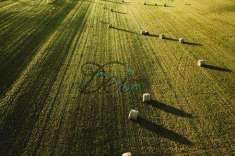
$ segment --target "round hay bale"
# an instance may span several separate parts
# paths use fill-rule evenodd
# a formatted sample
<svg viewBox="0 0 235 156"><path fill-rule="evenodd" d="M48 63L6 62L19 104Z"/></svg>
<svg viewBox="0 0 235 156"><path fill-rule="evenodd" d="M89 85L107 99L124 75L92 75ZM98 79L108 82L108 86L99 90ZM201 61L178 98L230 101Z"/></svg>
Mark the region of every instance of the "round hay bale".
<svg viewBox="0 0 235 156"><path fill-rule="evenodd" d="M122 156L132 156L131 152L125 152L127 153L123 153Z"/></svg>
<svg viewBox="0 0 235 156"><path fill-rule="evenodd" d="M140 33L142 35L149 35L149 32L145 30L141 30Z"/></svg>
<svg viewBox="0 0 235 156"><path fill-rule="evenodd" d="M112 9L111 9L110 8L111 12L115 11Z"/></svg>
<svg viewBox="0 0 235 156"><path fill-rule="evenodd" d="M166 7L167 7L167 4L165 2L163 6Z"/></svg>
<svg viewBox="0 0 235 156"><path fill-rule="evenodd" d="M143 96L143 102L149 102L151 99L151 97L149 93L144 93Z"/></svg>
<svg viewBox="0 0 235 156"><path fill-rule="evenodd" d="M132 109L131 110L129 113L128 118L130 120L137 120L139 115L139 111Z"/></svg>
<svg viewBox="0 0 235 156"><path fill-rule="evenodd" d="M179 38L179 43L184 43L185 42L184 38Z"/></svg>
<svg viewBox="0 0 235 156"><path fill-rule="evenodd" d="M145 5L148 3L144 2L144 6Z"/></svg>
<svg viewBox="0 0 235 156"><path fill-rule="evenodd" d="M197 65L200 67L204 65L205 65L205 60L201 59L200 58L197 62Z"/></svg>
<svg viewBox="0 0 235 156"><path fill-rule="evenodd" d="M159 39L164 39L165 37L165 35L163 34L159 34Z"/></svg>
<svg viewBox="0 0 235 156"><path fill-rule="evenodd" d="M158 6L157 2L156 4L155 2L155 6Z"/></svg>

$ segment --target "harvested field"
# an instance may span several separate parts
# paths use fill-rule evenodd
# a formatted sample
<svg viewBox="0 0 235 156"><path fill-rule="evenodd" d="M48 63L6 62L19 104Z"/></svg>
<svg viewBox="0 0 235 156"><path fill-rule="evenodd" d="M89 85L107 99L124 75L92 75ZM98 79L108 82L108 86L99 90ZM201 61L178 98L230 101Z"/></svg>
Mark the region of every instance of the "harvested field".
<svg viewBox="0 0 235 156"><path fill-rule="evenodd" d="M6 156L57 155L85 156L89 155L96 156L121 155L126 152L131 152L133 156L204 155L235 155L235 150L235 21L235 2L231 0L189 0L185 1L177 0L160 1L120 0L56 0L52 2L45 0L34 1L26 0L0 0L0 147L0 155ZM128 115L131 109L139 110L138 119L134 121L128 120ZM143 93L150 93L151 101L143 103ZM206 65L199 67L196 62L200 59L206 60ZM147 30L151 32L146 35L141 35L139 30ZM159 34L164 34L164 39L159 39ZM179 38L186 39L180 44Z"/></svg>

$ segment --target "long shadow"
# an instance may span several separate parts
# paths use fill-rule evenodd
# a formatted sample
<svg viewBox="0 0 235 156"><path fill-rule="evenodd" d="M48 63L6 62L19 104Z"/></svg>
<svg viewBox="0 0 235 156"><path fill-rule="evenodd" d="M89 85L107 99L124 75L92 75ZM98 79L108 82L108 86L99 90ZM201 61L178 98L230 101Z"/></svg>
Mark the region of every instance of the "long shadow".
<svg viewBox="0 0 235 156"><path fill-rule="evenodd" d="M189 41L184 41L183 44L185 44L195 46L201 46L203 45L199 43L187 42ZM173 41L177 41L178 43L179 40L174 38L166 37L163 38L166 40Z"/></svg>
<svg viewBox="0 0 235 156"><path fill-rule="evenodd" d="M113 27L111 28L114 29L125 32L135 34L139 34L137 32L128 30L123 28Z"/></svg>
<svg viewBox="0 0 235 156"><path fill-rule="evenodd" d="M178 143L191 146L193 145L193 143L185 137L171 130L167 129L160 125L158 125L141 117L138 117L138 120L136 122L142 127L150 131L155 133L160 136L168 139L172 141L178 142Z"/></svg>
<svg viewBox="0 0 235 156"><path fill-rule="evenodd" d="M154 4L146 3L145 5L150 6L155 6L158 7Z"/></svg>
<svg viewBox="0 0 235 156"><path fill-rule="evenodd" d="M138 35L142 35L134 31L132 31L122 28L114 27L114 26L110 28L114 29L125 32L134 34ZM159 35L153 34L147 34L142 36L155 37L159 37Z"/></svg>
<svg viewBox="0 0 235 156"><path fill-rule="evenodd" d="M4 95L8 89L12 84L18 77L19 75L25 68L28 64L37 51L37 50L43 42L44 43L57 28L64 19L70 12L74 7L75 7L73 3L69 3L69 4L64 6L63 9L62 9L53 16L49 16L45 18L44 19L40 17L30 19L40 24L40 28L36 29L36 31L23 40L18 44L16 45L17 49L13 49L8 51L8 53L12 53L14 50L14 55L13 55L9 58L3 62L1 62L0 71L1 78L0 79L0 97L4 96ZM1 45L3 40L7 40L9 36L9 32L5 37L1 36L0 38L1 42ZM14 33L11 34L14 35ZM24 17L23 15L22 18Z"/></svg>
<svg viewBox="0 0 235 156"><path fill-rule="evenodd" d="M166 6L158 4L156 5L157 4L146 3L145 5L159 7L174 7L176 6L166 5Z"/></svg>
<svg viewBox="0 0 235 156"><path fill-rule="evenodd" d="M199 43L187 42L189 41L184 41L183 44L185 44L195 46L201 46L203 45Z"/></svg>
<svg viewBox="0 0 235 156"><path fill-rule="evenodd" d="M132 33L133 34L140 35L140 34L134 31L132 31L122 28L114 27L114 26L111 28L125 32ZM153 37L157 37L160 35L150 34L146 34L148 35L142 35L144 36Z"/></svg>
<svg viewBox="0 0 235 156"><path fill-rule="evenodd" d="M69 39L64 38L60 37L56 43L55 41L55 46L51 52L48 52L47 57L41 64L37 66L38 70L29 75L31 79L30 80L31 82L24 87L24 92L17 97L11 104L7 109L12 110L6 112L7 116L2 116L2 112L0 112L1 117L0 136L0 155L19 155L23 153L32 135L32 131L36 123L39 119L41 112L46 104L46 99L47 99L57 77L63 65L63 62L67 59L71 60L72 58L67 51L75 37L75 36L79 35L80 37L81 32L84 27L84 23L86 13L89 8L90 4L89 4L84 8L84 12L82 12L81 16L71 23L71 31L68 32ZM58 14L57 18L61 17L62 19L71 12L78 2L67 6L62 10L64 14ZM40 137L39 138L38 142L34 144L34 148L31 149L32 155L36 155L37 149L41 141L46 124L42 124L43 126L41 133L36 137ZM54 105L53 103L48 110L48 113L45 118L46 118L45 123L49 122ZM56 23L48 25L47 29L55 29L54 24L60 25L58 20ZM61 78L63 79L66 77L62 76ZM39 31L45 35L44 32ZM80 26L77 28L78 24Z"/></svg>
<svg viewBox="0 0 235 156"><path fill-rule="evenodd" d="M212 65L202 65L202 67L214 70L226 72L232 72L230 69L219 67Z"/></svg>
<svg viewBox="0 0 235 156"><path fill-rule="evenodd" d="M184 112L184 111L171 106L155 100L152 100L147 103L148 104L152 106L162 110L169 113L173 114L177 116L189 118L193 118L192 114L190 114L186 112Z"/></svg>
<svg viewBox="0 0 235 156"><path fill-rule="evenodd" d="M114 11L110 11L112 12L120 14L127 14L127 13L119 11L118 11L112 10Z"/></svg>
<svg viewBox="0 0 235 156"><path fill-rule="evenodd" d="M178 39L168 37L164 37L165 40L174 41L178 41Z"/></svg>
<svg viewBox="0 0 235 156"><path fill-rule="evenodd" d="M158 39L159 35L148 33L150 34L142 34L143 36L152 37L157 37Z"/></svg>
<svg viewBox="0 0 235 156"><path fill-rule="evenodd" d="M174 7L176 6L166 5L166 6L158 4L157 6L160 7Z"/></svg>

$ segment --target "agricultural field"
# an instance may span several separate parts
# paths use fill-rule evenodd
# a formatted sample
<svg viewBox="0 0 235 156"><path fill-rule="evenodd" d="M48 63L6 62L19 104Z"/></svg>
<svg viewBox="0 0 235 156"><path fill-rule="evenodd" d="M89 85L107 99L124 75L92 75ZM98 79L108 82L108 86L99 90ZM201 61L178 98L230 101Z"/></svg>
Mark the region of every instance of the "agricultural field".
<svg viewBox="0 0 235 156"><path fill-rule="evenodd" d="M133 156L167 156L174 155L231 156L235 154L235 0L100 0L0 0L0 156L32 156L36 155L43 156L51 155L60 156L117 156L130 151ZM131 109L139 110L138 120L129 120L128 115ZM151 101L143 102L143 93L150 93ZM204 66L199 67L196 62L201 59L205 60ZM179 38L183 38L184 42L179 43Z"/></svg>

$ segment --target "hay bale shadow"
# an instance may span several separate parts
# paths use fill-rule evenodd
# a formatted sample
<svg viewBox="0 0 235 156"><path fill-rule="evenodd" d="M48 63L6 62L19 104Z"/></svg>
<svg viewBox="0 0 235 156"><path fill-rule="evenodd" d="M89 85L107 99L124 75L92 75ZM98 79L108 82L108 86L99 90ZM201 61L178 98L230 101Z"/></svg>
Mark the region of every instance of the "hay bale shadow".
<svg viewBox="0 0 235 156"><path fill-rule="evenodd" d="M226 72L232 72L232 70L225 68L220 67L212 65L205 64L203 65L202 66L202 67L213 70L221 71Z"/></svg>
<svg viewBox="0 0 235 156"><path fill-rule="evenodd" d="M195 46L202 46L202 44L198 43L191 42L187 41L185 41L181 43L183 44ZM164 37L165 40L174 41L179 42L179 39L168 37Z"/></svg>
<svg viewBox="0 0 235 156"><path fill-rule="evenodd" d="M133 121L137 123L142 127L158 135L158 136L166 138L172 141L174 141L178 143L190 146L194 145L193 144L193 143L185 137L171 130L167 129L160 125L154 123L150 121L145 119L142 117L138 117L137 121Z"/></svg>
<svg viewBox="0 0 235 156"><path fill-rule="evenodd" d="M203 45L199 43L196 43L185 41L182 43L185 44L195 46L203 46Z"/></svg>
<svg viewBox="0 0 235 156"><path fill-rule="evenodd" d="M165 40L174 41L178 41L178 39L168 37L164 37Z"/></svg>
<svg viewBox="0 0 235 156"><path fill-rule="evenodd" d="M135 34L139 35L138 34L138 33L134 31L132 31L122 28L114 27L113 25L112 29L114 29L125 32Z"/></svg>
<svg viewBox="0 0 235 156"><path fill-rule="evenodd" d="M185 112L184 111L179 109L163 103L155 100L150 100L152 101L147 102L147 104L159 109L160 109L168 113L170 113L180 117L193 118L192 114Z"/></svg>
<svg viewBox="0 0 235 156"><path fill-rule="evenodd" d="M112 10L114 11L110 11L112 12L120 14L127 14L127 13L119 11L118 11Z"/></svg>
<svg viewBox="0 0 235 156"><path fill-rule="evenodd" d="M147 34L141 34L142 36L153 37L157 37L158 39L159 35L153 34L148 32Z"/></svg>
<svg viewBox="0 0 235 156"><path fill-rule="evenodd" d="M114 29L125 32L134 34L139 35L151 37L159 37L159 35L151 34L151 33L143 35L134 31L128 30L126 29L113 26L110 28Z"/></svg>
<svg viewBox="0 0 235 156"><path fill-rule="evenodd" d="M154 4L146 3L143 5L152 6L157 6Z"/></svg>
<svg viewBox="0 0 235 156"><path fill-rule="evenodd" d="M156 5L159 7L174 7L176 6L169 5L163 6L165 5Z"/></svg>
<svg viewBox="0 0 235 156"><path fill-rule="evenodd" d="M143 5L149 6L162 7L166 7L164 8L169 7L174 7L176 6L166 5L166 6L159 4L155 5L157 4L146 3Z"/></svg>

